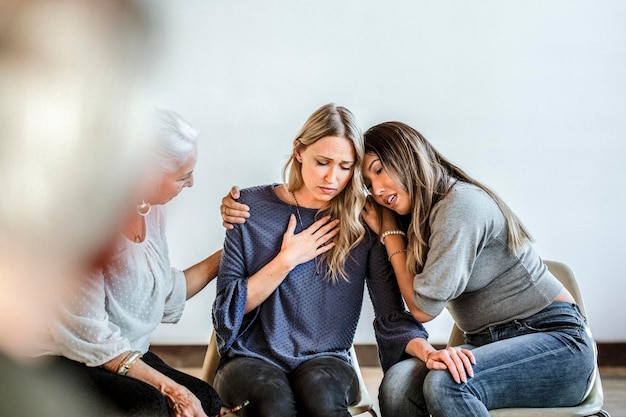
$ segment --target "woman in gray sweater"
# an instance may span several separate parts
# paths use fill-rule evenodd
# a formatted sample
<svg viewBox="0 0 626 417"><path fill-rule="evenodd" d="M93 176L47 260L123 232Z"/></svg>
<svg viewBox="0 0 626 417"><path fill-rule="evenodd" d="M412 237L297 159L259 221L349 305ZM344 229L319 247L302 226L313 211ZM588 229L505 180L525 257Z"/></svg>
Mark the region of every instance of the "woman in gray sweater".
<svg viewBox="0 0 626 417"><path fill-rule="evenodd" d="M420 322L429 322L447 307L461 331L476 360L466 381L456 382L449 373L435 368L430 356L424 361L413 358L398 363L385 373L381 388L380 405L383 416L489 416L488 409L515 407L555 407L574 406L583 400L594 371L594 346L585 319L571 295L549 271L533 247L530 235L517 217L499 197L446 159L417 130L398 122L387 122L370 128L364 135L366 144L363 173L372 200L366 206L363 216L370 228L378 233L385 246L403 296L412 315Z"/></svg>

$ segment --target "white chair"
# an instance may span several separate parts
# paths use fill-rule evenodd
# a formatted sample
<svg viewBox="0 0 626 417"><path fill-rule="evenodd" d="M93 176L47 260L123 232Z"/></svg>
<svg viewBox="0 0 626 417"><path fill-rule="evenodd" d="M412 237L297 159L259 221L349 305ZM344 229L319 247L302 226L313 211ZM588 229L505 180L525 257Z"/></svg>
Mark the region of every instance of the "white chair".
<svg viewBox="0 0 626 417"><path fill-rule="evenodd" d="M599 371L596 363L596 369L594 381L588 392L584 401L577 406L571 407L549 408L510 408L489 410L490 417L584 417L595 416L610 417L609 413L602 409L603 403L603 394ZM580 291L573 272L568 266L562 263L554 261L544 261L549 270L569 291L575 299L583 314L586 314ZM454 325L448 342L448 346L457 346L464 343L464 339L463 334L457 326Z"/></svg>
<svg viewBox="0 0 626 417"><path fill-rule="evenodd" d="M354 416L368 412L372 417L377 417L377 414L373 407L372 401L370 397L363 378L361 373L354 346L351 346L350 353L351 357L353 366L357 375L359 381L360 391L360 401L355 405L349 406L349 411L352 416Z"/></svg>
<svg viewBox="0 0 626 417"><path fill-rule="evenodd" d="M360 391L360 401L355 405L349 406L349 412L353 416L365 413L369 413L372 417L377 417L377 412L373 409L371 397L368 392L360 370L356 354L353 345L350 350L351 359L359 381ZM202 369L201 378L213 386L216 371L219 363L220 357L217 347L216 340L215 331L213 331L209 342Z"/></svg>

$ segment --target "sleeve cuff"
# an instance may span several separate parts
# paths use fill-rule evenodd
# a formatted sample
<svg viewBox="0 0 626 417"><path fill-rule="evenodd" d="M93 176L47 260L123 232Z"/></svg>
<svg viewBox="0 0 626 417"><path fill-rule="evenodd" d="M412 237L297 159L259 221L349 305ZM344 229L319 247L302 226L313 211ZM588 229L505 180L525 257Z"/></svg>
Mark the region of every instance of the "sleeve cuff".
<svg viewBox="0 0 626 417"><path fill-rule="evenodd" d="M171 268L172 282L173 280L172 290L166 301L162 323L177 323L182 316L186 300L186 282L184 272L175 268Z"/></svg>

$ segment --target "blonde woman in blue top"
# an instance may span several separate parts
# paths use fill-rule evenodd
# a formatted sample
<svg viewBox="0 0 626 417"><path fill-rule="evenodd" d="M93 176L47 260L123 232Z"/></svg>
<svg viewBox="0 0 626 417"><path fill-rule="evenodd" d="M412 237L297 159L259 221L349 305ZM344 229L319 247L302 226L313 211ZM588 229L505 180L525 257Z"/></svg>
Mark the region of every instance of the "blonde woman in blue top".
<svg viewBox="0 0 626 417"><path fill-rule="evenodd" d="M235 224L227 233L218 278L213 314L219 349L222 359L216 375L215 388L229 407L249 399L250 405L243 410L246 416L349 416L348 406L358 400L358 381L350 362L349 355L361 309L365 282L376 312L374 323L381 362L384 370L412 355L426 356L432 348L426 340L427 332L405 309L385 252L377 236L361 223L360 216L365 199L361 175L363 152L362 136L351 113L345 108L329 104L322 107L311 115L293 142L293 151L285 168L286 183L261 186L241 190L240 202L250 207L250 218L243 224Z"/></svg>

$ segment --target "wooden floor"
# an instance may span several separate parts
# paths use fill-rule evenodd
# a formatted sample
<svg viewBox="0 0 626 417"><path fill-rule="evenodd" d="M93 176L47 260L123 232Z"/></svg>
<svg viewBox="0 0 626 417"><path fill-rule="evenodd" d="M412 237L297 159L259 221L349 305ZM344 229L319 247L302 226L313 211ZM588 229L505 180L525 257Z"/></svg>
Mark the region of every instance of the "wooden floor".
<svg viewBox="0 0 626 417"><path fill-rule="evenodd" d="M604 396L604 410L608 412L613 417L626 417L626 368L618 368L613 367L609 368L601 368L600 370ZM377 411L379 410L378 406L377 395L378 387L382 378L382 372L380 368L376 367L361 367L362 374L371 397L374 402L374 406ZM200 369L196 368L183 368L182 370L196 376L200 374Z"/></svg>
<svg viewBox="0 0 626 417"><path fill-rule="evenodd" d="M604 409L613 417L626 417L626 368L600 368L601 378L604 396Z"/></svg>

